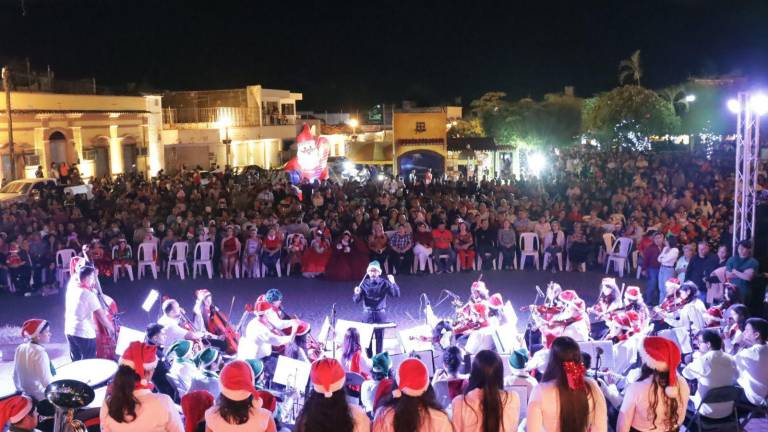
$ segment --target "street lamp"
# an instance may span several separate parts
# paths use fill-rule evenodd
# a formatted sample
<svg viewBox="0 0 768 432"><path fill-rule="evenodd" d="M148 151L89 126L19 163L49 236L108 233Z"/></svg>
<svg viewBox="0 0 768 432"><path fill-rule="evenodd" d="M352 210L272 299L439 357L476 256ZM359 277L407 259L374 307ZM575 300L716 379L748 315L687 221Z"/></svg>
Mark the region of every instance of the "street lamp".
<svg viewBox="0 0 768 432"><path fill-rule="evenodd" d="M358 126L359 126L359 121L355 118L350 118L347 123L352 129L352 135L355 135L355 131Z"/></svg>
<svg viewBox="0 0 768 432"><path fill-rule="evenodd" d="M694 102L696 100L696 96L694 94L690 94L686 96L685 97L685 101L691 103L689 102Z"/></svg>
<svg viewBox="0 0 768 432"><path fill-rule="evenodd" d="M225 168L230 165L230 157L231 149L230 151L232 141L229 137L228 132L229 127L232 126L232 119L227 115L221 115L217 123L220 129L224 129L225 138L221 141L225 146Z"/></svg>

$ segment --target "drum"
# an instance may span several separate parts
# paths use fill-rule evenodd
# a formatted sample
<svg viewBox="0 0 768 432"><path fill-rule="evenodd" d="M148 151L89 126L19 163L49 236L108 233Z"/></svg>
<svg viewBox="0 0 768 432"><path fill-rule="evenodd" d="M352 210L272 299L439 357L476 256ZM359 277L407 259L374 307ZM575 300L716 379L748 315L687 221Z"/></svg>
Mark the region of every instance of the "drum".
<svg viewBox="0 0 768 432"><path fill-rule="evenodd" d="M62 366L56 369L56 374L53 378L53 382L64 380L74 380L82 382L95 389L106 385L118 369L118 364L112 360L100 359L87 359L73 362Z"/></svg>

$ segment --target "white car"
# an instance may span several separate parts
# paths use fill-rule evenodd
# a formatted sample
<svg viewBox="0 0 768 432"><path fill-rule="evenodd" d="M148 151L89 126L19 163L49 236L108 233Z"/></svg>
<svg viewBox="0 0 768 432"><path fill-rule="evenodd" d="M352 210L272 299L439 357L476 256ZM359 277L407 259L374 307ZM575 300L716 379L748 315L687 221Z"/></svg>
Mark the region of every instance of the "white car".
<svg viewBox="0 0 768 432"><path fill-rule="evenodd" d="M25 179L23 180L16 180L9 183L0 189L0 204L7 204L27 202L30 199L37 199L41 190L45 188L55 187L59 186L56 180L52 179ZM84 195L89 199L93 199L92 189L92 185L83 184L78 185L64 186L62 191L65 193L69 192L73 195Z"/></svg>

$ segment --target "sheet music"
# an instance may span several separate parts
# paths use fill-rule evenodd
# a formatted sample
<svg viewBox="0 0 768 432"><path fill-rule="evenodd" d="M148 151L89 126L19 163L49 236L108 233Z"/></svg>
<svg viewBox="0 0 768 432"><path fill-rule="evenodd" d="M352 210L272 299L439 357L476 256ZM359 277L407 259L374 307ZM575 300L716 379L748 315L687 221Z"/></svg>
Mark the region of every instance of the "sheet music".
<svg viewBox="0 0 768 432"><path fill-rule="evenodd" d="M308 383L311 370L311 363L284 356L279 356L274 376L273 377L273 382L287 386L290 386L301 391L305 389Z"/></svg>
<svg viewBox="0 0 768 432"><path fill-rule="evenodd" d="M137 341L139 342L143 342L145 337L145 333L125 326L121 326L120 329L116 345L116 349L115 351L117 356L121 357L131 342Z"/></svg>
<svg viewBox="0 0 768 432"><path fill-rule="evenodd" d="M432 329L427 325L421 325L407 329L398 331L398 337L403 353L409 353L415 351L423 351L432 350L433 346L431 341L432 333Z"/></svg>
<svg viewBox="0 0 768 432"><path fill-rule="evenodd" d="M341 319L337 319L335 329L335 340L338 346L342 346L347 329L351 327L357 329L360 336L360 340L361 346L366 347L370 345L372 339L374 328L371 324L346 320Z"/></svg>

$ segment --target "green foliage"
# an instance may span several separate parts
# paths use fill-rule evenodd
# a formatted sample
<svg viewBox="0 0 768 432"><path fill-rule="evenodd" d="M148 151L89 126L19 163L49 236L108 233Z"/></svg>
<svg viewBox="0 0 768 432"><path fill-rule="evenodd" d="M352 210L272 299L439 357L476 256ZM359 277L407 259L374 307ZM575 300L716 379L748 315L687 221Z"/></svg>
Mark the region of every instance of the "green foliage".
<svg viewBox="0 0 768 432"><path fill-rule="evenodd" d="M619 64L619 84L624 84L629 77L634 81L636 85L640 86L640 80L643 73L640 62L640 50L636 50L630 57L629 59L622 60Z"/></svg>
<svg viewBox="0 0 768 432"><path fill-rule="evenodd" d="M473 137L482 137L486 136L480 118L474 117L467 120L463 119L455 121L448 130L448 136L452 138Z"/></svg>
<svg viewBox="0 0 768 432"><path fill-rule="evenodd" d="M625 145L628 138L634 141L646 141L650 135L661 135L678 131L680 126L680 119L676 116L672 105L653 91L634 85L626 85L602 94L586 102L583 117L585 131L594 136L601 142L621 146Z"/></svg>

